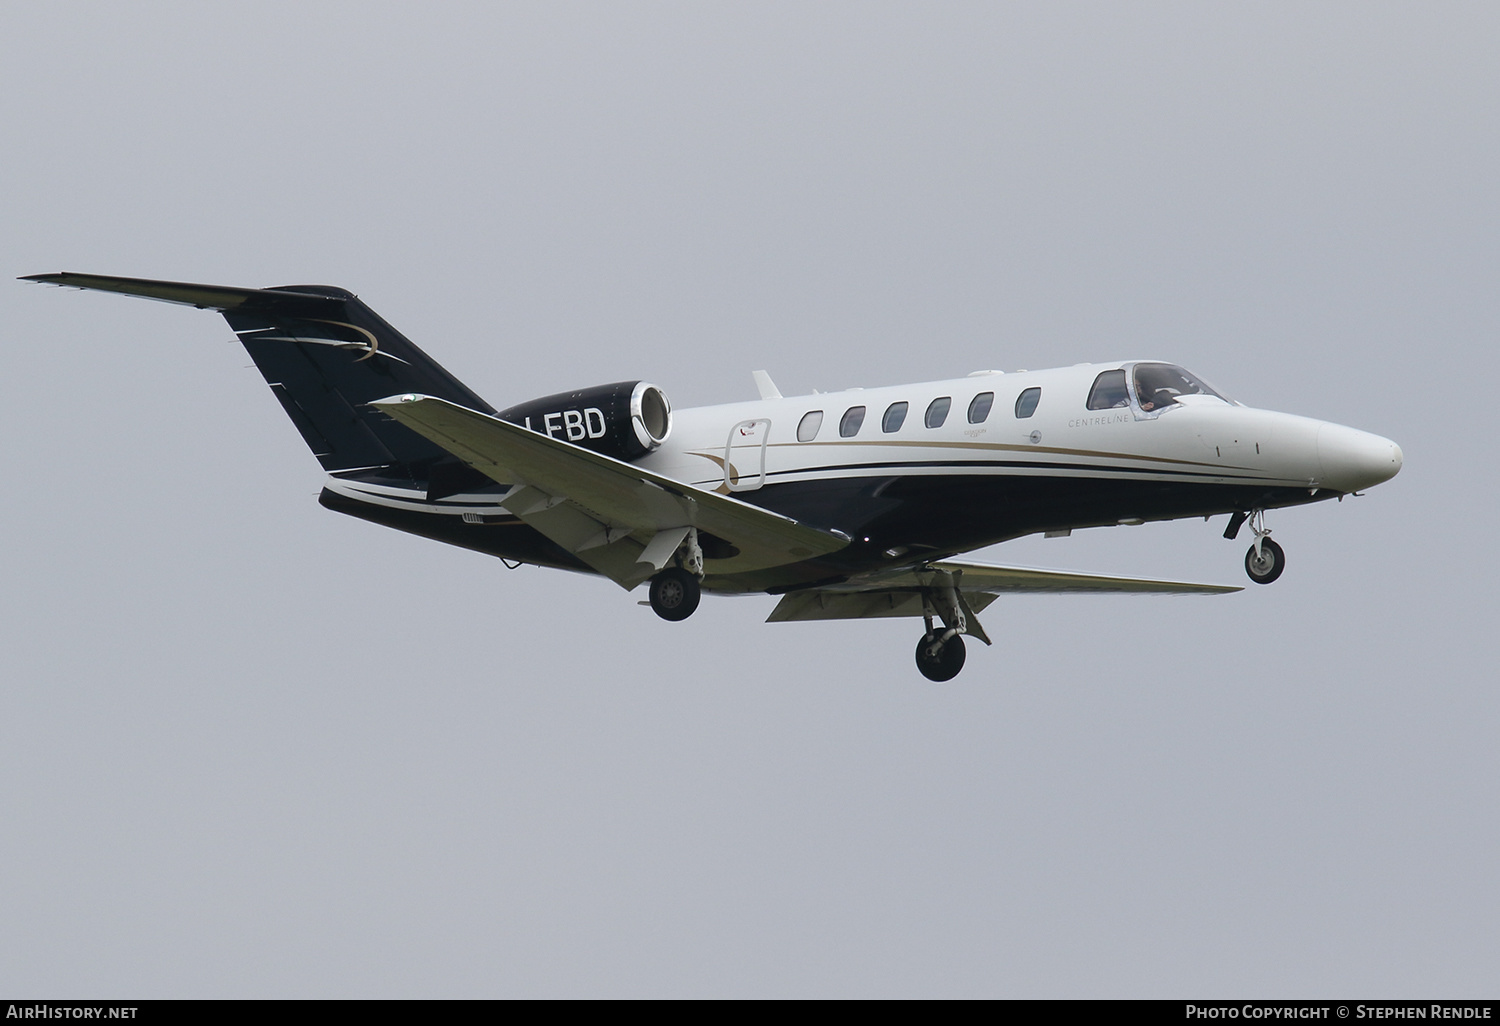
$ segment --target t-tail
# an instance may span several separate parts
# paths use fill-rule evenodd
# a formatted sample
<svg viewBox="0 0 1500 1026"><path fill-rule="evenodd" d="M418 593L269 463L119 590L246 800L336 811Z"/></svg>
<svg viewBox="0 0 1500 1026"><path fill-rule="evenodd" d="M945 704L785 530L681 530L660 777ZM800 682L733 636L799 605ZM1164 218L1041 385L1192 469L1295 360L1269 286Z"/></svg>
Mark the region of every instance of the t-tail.
<svg viewBox="0 0 1500 1026"><path fill-rule="evenodd" d="M63 272L28 276L27 280L78 288L114 292L221 312L318 460L328 472L397 466L417 480L432 480L453 469L454 458L433 443L370 406L369 402L404 392L438 397L487 414L495 410L349 292L337 287L310 285L249 289Z"/></svg>

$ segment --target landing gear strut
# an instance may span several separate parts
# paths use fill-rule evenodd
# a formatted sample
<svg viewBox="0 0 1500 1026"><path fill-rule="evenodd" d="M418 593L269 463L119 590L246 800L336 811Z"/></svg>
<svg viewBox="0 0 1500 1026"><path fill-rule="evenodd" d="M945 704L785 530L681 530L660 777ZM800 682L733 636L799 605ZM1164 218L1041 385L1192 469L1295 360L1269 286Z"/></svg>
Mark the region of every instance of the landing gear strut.
<svg viewBox="0 0 1500 1026"><path fill-rule="evenodd" d="M1264 510L1255 510L1249 514L1250 525L1255 536L1255 542L1246 553L1245 562L1246 571L1251 580L1258 584L1270 584L1280 577L1285 567L1286 560L1284 552L1278 544L1270 539L1270 531L1264 525Z"/></svg>
<svg viewBox="0 0 1500 1026"><path fill-rule="evenodd" d="M701 598L701 586L697 577L680 567L668 567L652 577L649 590L649 599L652 609L662 618L669 621L682 621L689 617L697 608Z"/></svg>
<svg viewBox="0 0 1500 1026"><path fill-rule="evenodd" d="M953 679L963 668L966 656L963 635L972 635L988 645L990 641L961 591L960 584L962 570L950 571L935 567L929 567L917 572L923 583L922 598L925 631L916 648L915 657L919 672L927 679L936 682L945 682ZM936 618L941 618L941 627L934 624Z"/></svg>

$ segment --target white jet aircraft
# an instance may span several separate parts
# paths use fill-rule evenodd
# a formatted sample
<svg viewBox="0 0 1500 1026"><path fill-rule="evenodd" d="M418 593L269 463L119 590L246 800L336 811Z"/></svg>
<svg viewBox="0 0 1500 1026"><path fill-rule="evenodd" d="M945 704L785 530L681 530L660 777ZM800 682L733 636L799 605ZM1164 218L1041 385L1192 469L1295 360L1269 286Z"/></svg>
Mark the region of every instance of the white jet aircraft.
<svg viewBox="0 0 1500 1026"><path fill-rule="evenodd" d="M1030 534L1064 535L1074 529L1227 514L1230 540L1248 520L1255 539L1244 560L1251 581L1268 585L1284 571L1285 555L1265 526L1265 510L1341 497L1389 480L1403 464L1400 447L1385 438L1335 424L1241 406L1180 366L1135 360L1012 373L983 371L950 380L784 398L764 372L755 372L758 401L674 411L658 387L634 380L549 396L497 412L344 289L318 285L252 289L59 272L26 280L126 294L222 312L329 476L319 501L330 509L511 561L599 574L629 590L649 582L650 606L665 620L684 620L696 609L702 591L780 595L769 621L912 616L925 621L915 662L930 681L951 680L963 666L965 635L990 643L976 615L1003 592L1224 593L1240 588L999 566L954 559L961 553Z"/></svg>

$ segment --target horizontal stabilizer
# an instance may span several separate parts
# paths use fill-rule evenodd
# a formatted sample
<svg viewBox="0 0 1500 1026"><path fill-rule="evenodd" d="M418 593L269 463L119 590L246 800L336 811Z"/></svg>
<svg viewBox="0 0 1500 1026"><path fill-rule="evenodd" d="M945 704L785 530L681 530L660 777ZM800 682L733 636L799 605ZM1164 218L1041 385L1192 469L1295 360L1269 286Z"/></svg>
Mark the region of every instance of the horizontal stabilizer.
<svg viewBox="0 0 1500 1026"><path fill-rule="evenodd" d="M25 276L20 279L80 289L112 292L221 312L241 309L272 308L290 311L297 309L310 313L335 308L353 295L343 290L327 289L325 294L298 291L296 287L276 289L252 289L155 280L62 272Z"/></svg>
<svg viewBox="0 0 1500 1026"><path fill-rule="evenodd" d="M331 472L377 466L400 466L413 481L450 479L451 458L441 449L367 406L371 400L397 392L413 391L443 397L469 408L491 411L491 407L346 289L321 284L255 289L63 272L28 276L26 280L82 289L104 291L218 311L231 327L309 447L325 469Z"/></svg>

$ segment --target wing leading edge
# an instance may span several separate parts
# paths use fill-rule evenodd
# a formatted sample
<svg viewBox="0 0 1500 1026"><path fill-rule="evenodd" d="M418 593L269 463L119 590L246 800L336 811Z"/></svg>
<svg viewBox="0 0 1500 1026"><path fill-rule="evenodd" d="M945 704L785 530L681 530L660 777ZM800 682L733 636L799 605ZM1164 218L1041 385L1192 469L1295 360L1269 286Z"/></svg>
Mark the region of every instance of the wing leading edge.
<svg viewBox="0 0 1500 1026"><path fill-rule="evenodd" d="M846 536L810 526L723 495L709 492L438 398L407 393L370 403L495 481L514 486L501 503L523 521L626 589L635 587L660 569L694 528L729 544L731 551L725 557L708 559L709 573L737 573L790 564L840 550L850 543Z"/></svg>

